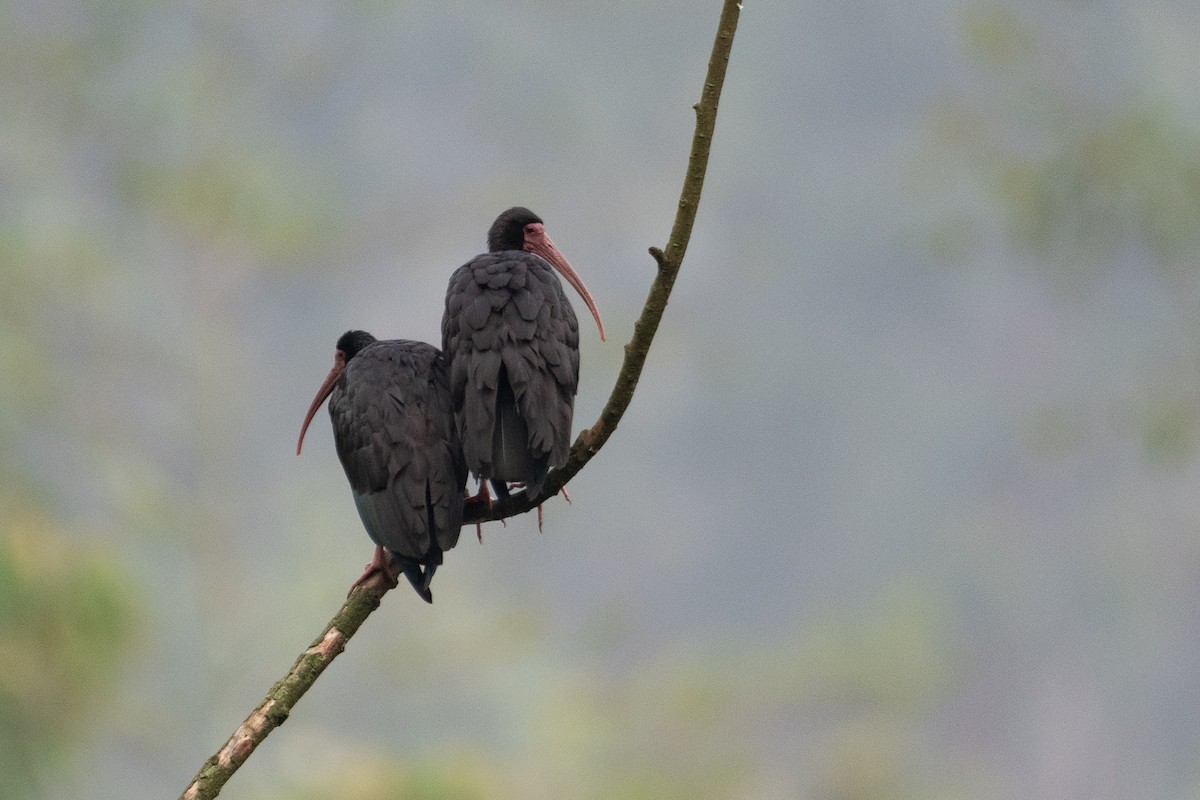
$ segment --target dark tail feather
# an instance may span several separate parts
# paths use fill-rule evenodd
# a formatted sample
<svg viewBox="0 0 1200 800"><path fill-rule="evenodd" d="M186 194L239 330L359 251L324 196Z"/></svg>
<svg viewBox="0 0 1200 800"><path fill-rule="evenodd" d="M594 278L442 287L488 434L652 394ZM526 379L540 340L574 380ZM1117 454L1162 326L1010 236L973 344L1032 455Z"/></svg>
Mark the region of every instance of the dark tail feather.
<svg viewBox="0 0 1200 800"><path fill-rule="evenodd" d="M549 468L548 458L541 458L533 461L533 474L531 479L527 482L525 490L527 494L535 494L541 491L544 482L548 474Z"/></svg>
<svg viewBox="0 0 1200 800"><path fill-rule="evenodd" d="M423 573L420 565L415 563L408 563L403 566L404 573L416 592L428 603L433 603L432 595L429 585L436 567L432 565L428 565Z"/></svg>
<svg viewBox="0 0 1200 800"><path fill-rule="evenodd" d="M492 445L492 477L495 481L522 482L530 480L534 473L534 466L529 447L529 427L518 411L516 400L506 372L503 368L498 379L496 414Z"/></svg>

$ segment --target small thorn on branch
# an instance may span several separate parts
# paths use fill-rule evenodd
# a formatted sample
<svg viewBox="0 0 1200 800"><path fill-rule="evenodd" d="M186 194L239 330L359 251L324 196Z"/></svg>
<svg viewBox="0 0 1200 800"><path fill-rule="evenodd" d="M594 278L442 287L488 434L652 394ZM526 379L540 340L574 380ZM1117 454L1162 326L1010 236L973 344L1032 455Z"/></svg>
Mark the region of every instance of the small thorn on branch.
<svg viewBox="0 0 1200 800"><path fill-rule="evenodd" d="M666 268L666 257L663 250L655 246L651 246L648 251L657 264L659 269L661 270Z"/></svg>

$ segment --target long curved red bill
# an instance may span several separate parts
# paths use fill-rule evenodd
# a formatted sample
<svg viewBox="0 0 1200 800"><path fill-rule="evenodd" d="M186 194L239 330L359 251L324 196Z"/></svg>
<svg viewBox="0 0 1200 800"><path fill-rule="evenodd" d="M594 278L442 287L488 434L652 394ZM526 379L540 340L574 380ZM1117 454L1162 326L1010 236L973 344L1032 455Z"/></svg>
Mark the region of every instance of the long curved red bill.
<svg viewBox="0 0 1200 800"><path fill-rule="evenodd" d="M533 223L525 226L525 250L541 257L551 264L578 293L587 305L597 324L601 341L605 341L605 330L597 307L591 295L582 280L545 232L543 224Z"/></svg>
<svg viewBox="0 0 1200 800"><path fill-rule="evenodd" d="M298 441L296 454L300 455L305 434L312 419L331 393L345 372L346 366L346 359L344 351L338 350L335 355L335 362L333 367L319 389L304 419Z"/></svg>

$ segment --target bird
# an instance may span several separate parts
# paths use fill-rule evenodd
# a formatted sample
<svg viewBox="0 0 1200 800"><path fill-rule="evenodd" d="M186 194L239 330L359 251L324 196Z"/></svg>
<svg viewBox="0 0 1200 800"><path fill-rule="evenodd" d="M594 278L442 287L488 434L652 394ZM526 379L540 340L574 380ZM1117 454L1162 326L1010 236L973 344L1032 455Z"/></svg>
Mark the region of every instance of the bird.
<svg viewBox="0 0 1200 800"><path fill-rule="evenodd" d="M371 562L350 590L381 571L393 587L401 571L424 601L432 603L430 583L447 550L456 545L462 524L467 472L452 411L445 359L440 351L428 343L404 340L379 340L365 331L351 330L337 340L334 365L318 391L304 419L297 446L299 456L307 427L327 397L336 448L364 528L377 546Z"/></svg>
<svg viewBox="0 0 1200 800"><path fill-rule="evenodd" d="M602 342L606 337L598 309L584 283L546 233L543 219L525 207L513 207L498 215L487 233L488 251L460 266L449 279L442 325L442 348L448 362L451 397L466 464L480 482L479 494L490 504L486 481L499 496L508 496L508 484L523 484L527 493L539 493L550 468L565 464L570 449L573 403L579 380L579 325L555 270L579 293L594 317Z"/></svg>

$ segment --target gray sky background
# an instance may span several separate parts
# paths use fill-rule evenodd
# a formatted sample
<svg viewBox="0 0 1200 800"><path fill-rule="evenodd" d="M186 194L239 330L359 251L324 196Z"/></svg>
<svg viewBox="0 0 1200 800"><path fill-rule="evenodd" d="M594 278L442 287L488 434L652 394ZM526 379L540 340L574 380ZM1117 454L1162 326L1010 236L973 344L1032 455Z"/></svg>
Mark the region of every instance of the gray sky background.
<svg viewBox="0 0 1200 800"><path fill-rule="evenodd" d="M434 606L395 592L222 797L388 796L380 786L427 772L466 797L771 797L1188 798L1200 791L1200 746L1198 481L1200 177L1200 11L1185 2L958 2L816 4L747 0L731 59L701 211L680 278L630 411L604 450L570 485L574 503L549 502L541 535L531 515L465 534L436 578ZM592 288L610 333L606 344L584 325L576 429L592 423L606 399L654 269L645 248L666 243L719 3L635 2L105 4L19 3L0 3L0 270L25 310L0 323L0 356L17 374L0 398L9 499L43 508L76 544L107 554L137 598L136 632L102 704L73 738L43 797L163 797L178 792L329 618L369 555L322 413L297 459L294 437L343 330L437 342L448 274L480 251L493 216L514 203L531 207Z"/></svg>

